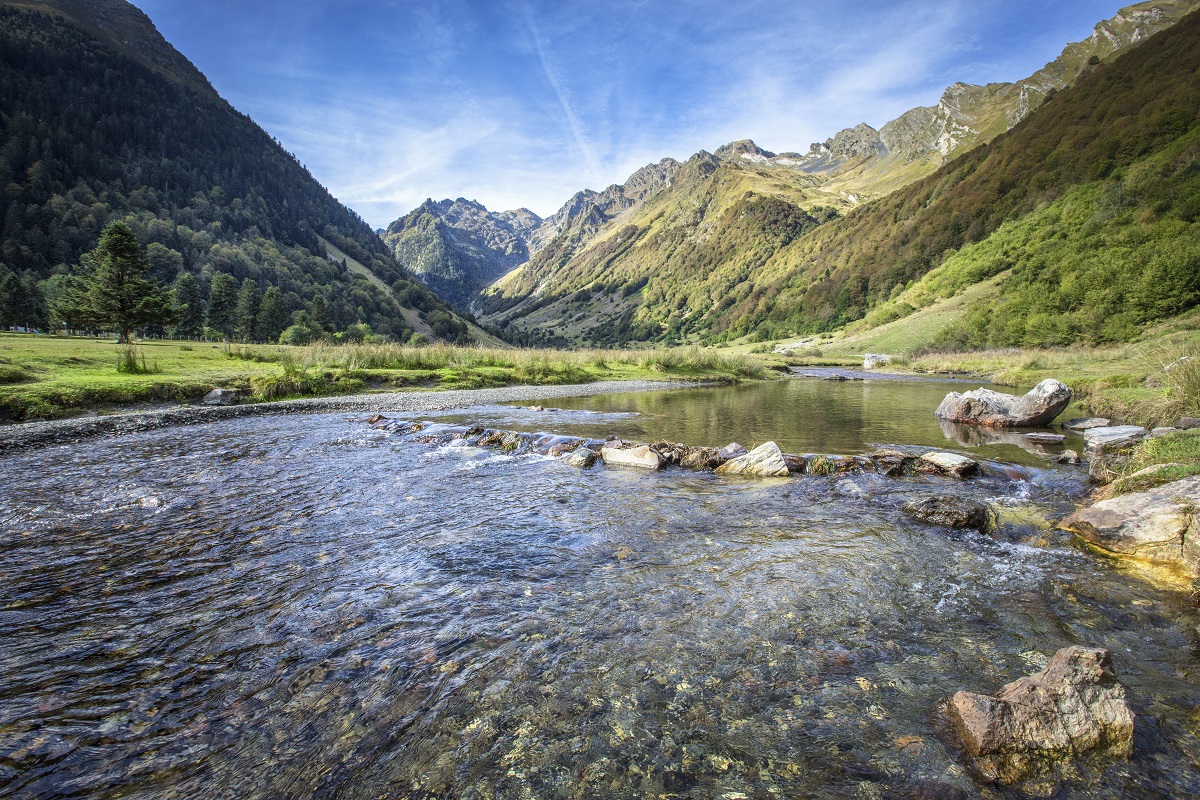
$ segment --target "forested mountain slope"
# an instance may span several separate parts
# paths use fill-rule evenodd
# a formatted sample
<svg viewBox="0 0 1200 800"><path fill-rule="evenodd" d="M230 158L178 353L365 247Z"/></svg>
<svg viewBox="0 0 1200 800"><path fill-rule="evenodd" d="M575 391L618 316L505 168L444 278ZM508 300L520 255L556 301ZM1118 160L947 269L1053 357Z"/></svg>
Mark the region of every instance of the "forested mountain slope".
<svg viewBox="0 0 1200 800"><path fill-rule="evenodd" d="M107 222L123 218L148 248L154 277L168 283L184 272L195 274L205 293L213 275L222 271L241 281L252 278L261 290L275 286L287 312L305 310L317 296L323 299L329 327L341 329L360 322L404 340L415 325L446 339L465 338L469 327L400 266L365 223L337 201L289 154L256 124L220 98L200 72L164 40L144 13L122 0L8 0L0 5L0 281L20 277L24 286L54 293L54 276L66 274L95 243ZM321 236L391 287L387 292L330 258ZM46 325L44 304L30 322ZM401 304L418 309L406 323Z"/></svg>

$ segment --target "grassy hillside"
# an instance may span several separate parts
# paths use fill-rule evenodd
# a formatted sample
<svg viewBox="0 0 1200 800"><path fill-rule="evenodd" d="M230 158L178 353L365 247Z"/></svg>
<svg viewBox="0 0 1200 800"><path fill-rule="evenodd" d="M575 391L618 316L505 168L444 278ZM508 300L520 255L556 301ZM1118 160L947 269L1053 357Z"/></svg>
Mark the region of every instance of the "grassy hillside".
<svg viewBox="0 0 1200 800"><path fill-rule="evenodd" d="M813 203L811 214L795 203L797 197L825 198L816 180L800 172L701 153L682 166L668 187L618 217L591 238L558 236L528 263L496 285L482 300L484 318L498 325L510 324L536 342L559 344L578 342L599 345L651 340L676 343L690 340L697 311L710 318L748 289L767 258L800 235L837 215L832 208Z"/></svg>
<svg viewBox="0 0 1200 800"><path fill-rule="evenodd" d="M734 309L740 331L817 331L841 327L898 298L910 285L929 275L930 284L959 287L1012 270L1001 286L1005 312L966 323L964 344L1128 339L1143 322L1188 308L1196 302L1194 248L1200 189L1195 161L1200 88L1194 72L1200 65L1200 16L1193 14L1057 94L1012 131L948 164L932 176L861 209L793 244L771 262L754 298ZM1047 320L1046 315L1065 315L1067 319ZM897 303L890 314L905 311Z"/></svg>
<svg viewBox="0 0 1200 800"><path fill-rule="evenodd" d="M1080 47L1063 56L1085 71L1067 89L1046 92L1046 101L1012 130L946 164L934 173L825 225L809 225L802 217L836 184L799 173L732 159L694 158L667 188L581 246L549 248L497 287L484 306L489 318L535 335L558 334L571 342L615 335L621 340L721 342L748 336L760 340L894 322L985 280L995 288L940 310L935 340L948 348L1128 341L1147 323L1190 309L1196 302L1197 125L1200 24L1195 14L1107 62L1089 63Z"/></svg>

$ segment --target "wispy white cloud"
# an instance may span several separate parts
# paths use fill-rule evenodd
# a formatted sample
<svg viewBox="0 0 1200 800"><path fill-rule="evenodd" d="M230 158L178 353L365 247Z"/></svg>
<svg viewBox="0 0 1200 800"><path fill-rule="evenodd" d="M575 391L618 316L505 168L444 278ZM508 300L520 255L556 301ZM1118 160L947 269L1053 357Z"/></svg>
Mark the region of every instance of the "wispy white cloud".
<svg viewBox="0 0 1200 800"><path fill-rule="evenodd" d="M602 174L601 164L587 132L574 107L570 90L545 38L540 30L529 5L525 3L523 7L524 16L546 80L551 87L559 103L566 123L577 148L591 174L596 177Z"/></svg>
<svg viewBox="0 0 1200 800"><path fill-rule="evenodd" d="M212 0L203 4L180 4L170 0L135 0L225 96L283 142L341 199L379 227L430 197L465 196L497 209L525 206L550 214L579 188L601 188L666 155L681 159L738 138L753 138L769 150L800 150L862 121L878 127L911 107L935 103L943 88L955 81L1013 80L1042 66L1069 40L1083 38L1094 22L1115 12L1120 0L1098 9L1095 0L1063 0L1049 7L1036 0L849 0L817 7L775 0L689 0L673 3L627 0L584 4L545 0L429 0L419 3L315 0Z"/></svg>

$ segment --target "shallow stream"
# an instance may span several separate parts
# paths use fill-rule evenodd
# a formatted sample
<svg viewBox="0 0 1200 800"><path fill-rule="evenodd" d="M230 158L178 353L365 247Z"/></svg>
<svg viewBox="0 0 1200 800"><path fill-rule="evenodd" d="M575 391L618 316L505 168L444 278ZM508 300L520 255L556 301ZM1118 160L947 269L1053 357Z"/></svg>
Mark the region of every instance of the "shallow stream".
<svg viewBox="0 0 1200 800"><path fill-rule="evenodd" d="M1200 794L1200 635L1195 604L1183 591L1158 587L1076 548L1043 521L1065 513L1082 491L1081 474L1012 444L987 444L971 453L1024 466L970 482L871 475L741 480L685 471L577 470L549 457L423 444L368 427L360 414L241 419L17 453L0 469L0 796L20 798L595 798L599 797L784 798L1019 797L1023 793L976 783L939 710L957 688L992 692L1070 643L1108 647L1138 716L1133 757L1127 761L1083 760L1077 773L1058 777L1057 798L1186 797ZM858 452L866 441L964 448L924 416L924 429L898 428L911 407L929 415L928 397L866 384L796 381L761 386L560 400L558 412L492 407L443 418L501 427L753 446L770 437L794 452ZM945 531L907 518L899 507L913 497L947 489L988 500L1002 512L997 536Z"/></svg>

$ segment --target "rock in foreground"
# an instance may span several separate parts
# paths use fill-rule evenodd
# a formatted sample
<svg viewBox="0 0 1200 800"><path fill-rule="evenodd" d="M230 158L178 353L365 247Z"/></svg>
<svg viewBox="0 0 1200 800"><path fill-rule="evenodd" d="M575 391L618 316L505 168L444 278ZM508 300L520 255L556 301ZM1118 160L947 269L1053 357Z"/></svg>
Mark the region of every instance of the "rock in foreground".
<svg viewBox="0 0 1200 800"><path fill-rule="evenodd" d="M1102 501L1072 514L1059 523L1059 528L1069 531L1089 544L1115 555L1153 564L1176 568L1193 577L1200 577L1200 528L1195 509L1200 507L1200 476L1193 476L1143 492L1131 493Z"/></svg>
<svg viewBox="0 0 1200 800"><path fill-rule="evenodd" d="M1042 672L1010 682L995 697L961 690L952 696L948 709L966 747L985 777L1009 784L1024 777L1040 758L1061 759L1103 747L1115 755L1128 755L1132 750L1134 716L1126 700L1125 691L1112 670L1108 650L1075 646L1059 649Z"/></svg>
<svg viewBox="0 0 1200 800"><path fill-rule="evenodd" d="M936 417L956 422L1003 427L1033 427L1047 425L1065 409L1070 402L1073 393L1067 386L1054 379L1045 379L1024 396L1010 395L982 388L962 394L955 392L949 393L935 412Z"/></svg>
<svg viewBox="0 0 1200 800"><path fill-rule="evenodd" d="M719 466L716 470L717 474L740 475L759 477L787 477L790 471L783 453L775 442L769 441L745 454L732 459Z"/></svg>

